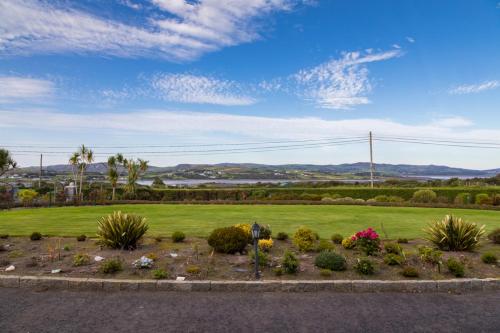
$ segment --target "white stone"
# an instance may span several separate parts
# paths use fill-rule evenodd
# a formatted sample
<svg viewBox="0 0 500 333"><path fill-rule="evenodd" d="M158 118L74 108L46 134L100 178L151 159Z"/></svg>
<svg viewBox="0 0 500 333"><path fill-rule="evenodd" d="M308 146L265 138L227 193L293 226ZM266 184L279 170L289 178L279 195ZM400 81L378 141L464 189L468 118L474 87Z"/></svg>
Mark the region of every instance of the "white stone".
<svg viewBox="0 0 500 333"><path fill-rule="evenodd" d="M185 279L185 277L179 276L176 278L176 281L184 281Z"/></svg>
<svg viewBox="0 0 500 333"><path fill-rule="evenodd" d="M15 270L15 266L13 265L8 266L5 270L6 272L13 271Z"/></svg>
<svg viewBox="0 0 500 333"><path fill-rule="evenodd" d="M176 253L170 253L170 256L173 258L175 258L179 255Z"/></svg>
<svg viewBox="0 0 500 333"><path fill-rule="evenodd" d="M56 274L61 272L61 269L55 269L51 270L51 272L52 274Z"/></svg>
<svg viewBox="0 0 500 333"><path fill-rule="evenodd" d="M95 256L94 260L97 262L99 262L105 259L106 258L104 258L100 256Z"/></svg>

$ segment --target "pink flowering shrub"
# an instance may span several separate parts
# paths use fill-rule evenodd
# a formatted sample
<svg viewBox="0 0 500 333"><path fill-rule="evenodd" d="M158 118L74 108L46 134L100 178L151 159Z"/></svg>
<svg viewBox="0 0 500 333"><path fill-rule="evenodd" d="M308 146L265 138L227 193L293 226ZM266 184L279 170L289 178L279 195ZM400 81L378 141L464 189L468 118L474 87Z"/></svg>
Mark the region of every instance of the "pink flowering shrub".
<svg viewBox="0 0 500 333"><path fill-rule="evenodd" d="M368 228L368 229L360 231L351 237L351 241L352 240L356 242L356 247L358 247L367 255L372 255L380 251L380 238L378 234L372 228Z"/></svg>

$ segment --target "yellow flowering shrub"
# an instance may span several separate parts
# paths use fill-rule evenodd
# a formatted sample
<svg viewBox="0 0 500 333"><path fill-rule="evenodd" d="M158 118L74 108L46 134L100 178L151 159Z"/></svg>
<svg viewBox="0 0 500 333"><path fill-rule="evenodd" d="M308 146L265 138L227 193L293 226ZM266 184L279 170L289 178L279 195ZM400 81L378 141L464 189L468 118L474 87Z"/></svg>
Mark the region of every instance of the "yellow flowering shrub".
<svg viewBox="0 0 500 333"><path fill-rule="evenodd" d="M270 251L270 250L273 246L273 241L270 237L270 239L261 239L258 241L258 245L260 250L266 252Z"/></svg>
<svg viewBox="0 0 500 333"><path fill-rule="evenodd" d="M342 240L342 246L346 249L353 249L355 247L356 243L356 241L351 237L349 237Z"/></svg>

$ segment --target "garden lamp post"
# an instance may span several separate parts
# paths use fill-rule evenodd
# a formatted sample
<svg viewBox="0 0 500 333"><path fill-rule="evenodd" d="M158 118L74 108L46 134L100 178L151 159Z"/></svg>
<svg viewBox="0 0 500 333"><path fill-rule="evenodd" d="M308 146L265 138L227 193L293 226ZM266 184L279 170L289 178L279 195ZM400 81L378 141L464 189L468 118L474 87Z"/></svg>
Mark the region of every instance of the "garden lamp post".
<svg viewBox="0 0 500 333"><path fill-rule="evenodd" d="M258 246L258 242L260 235L260 226L255 221L252 227L252 234L254 246L255 254L255 275L256 279L260 279L259 269L259 265Z"/></svg>

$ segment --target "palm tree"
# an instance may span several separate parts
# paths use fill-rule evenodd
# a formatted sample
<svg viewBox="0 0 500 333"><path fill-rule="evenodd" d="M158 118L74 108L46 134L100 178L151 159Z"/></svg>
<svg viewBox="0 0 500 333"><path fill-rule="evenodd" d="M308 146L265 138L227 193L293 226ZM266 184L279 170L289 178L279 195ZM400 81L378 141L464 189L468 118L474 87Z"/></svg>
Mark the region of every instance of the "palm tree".
<svg viewBox="0 0 500 333"><path fill-rule="evenodd" d="M114 202L115 198L116 186L117 186L119 178L119 176L117 168L117 158L116 156L112 156L108 158L108 163L107 161L108 167L108 178L111 184L112 188L112 199Z"/></svg>
<svg viewBox="0 0 500 333"><path fill-rule="evenodd" d="M148 161L140 159L135 160L133 159L124 159L124 166L127 168L128 176L126 189L129 194L135 194L136 188L136 183L142 173L146 171L148 167Z"/></svg>
<svg viewBox="0 0 500 333"><path fill-rule="evenodd" d="M80 181L79 192L78 192L80 199L82 199L82 195L83 179L84 173L88 165L92 163L94 160L93 150L89 149L82 144L82 145L74 155L78 155L79 157Z"/></svg>
<svg viewBox="0 0 500 333"><path fill-rule="evenodd" d="M13 159L9 151L4 149L0 149L0 177L4 175L6 172L16 168L17 164Z"/></svg>
<svg viewBox="0 0 500 333"><path fill-rule="evenodd" d="M78 192L78 171L80 163L80 156L78 152L73 153L73 154L69 160L69 163L72 167L72 171L73 179L75 183L76 188L76 192Z"/></svg>

